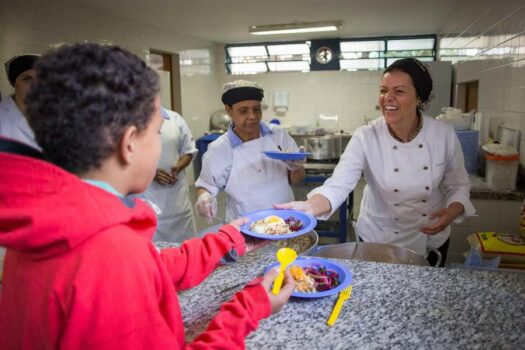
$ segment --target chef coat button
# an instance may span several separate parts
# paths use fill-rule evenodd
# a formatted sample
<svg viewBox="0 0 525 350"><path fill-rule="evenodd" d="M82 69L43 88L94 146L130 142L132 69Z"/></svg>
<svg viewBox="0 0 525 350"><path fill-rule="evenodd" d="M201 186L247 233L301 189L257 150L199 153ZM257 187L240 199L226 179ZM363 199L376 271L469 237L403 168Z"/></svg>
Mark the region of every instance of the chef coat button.
<svg viewBox="0 0 525 350"><path fill-rule="evenodd" d="M419 148L422 148L424 146L421 144L419 144Z"/></svg>
<svg viewBox="0 0 525 350"><path fill-rule="evenodd" d="M397 150L398 147L395 145L393 147L394 150Z"/></svg>
<svg viewBox="0 0 525 350"><path fill-rule="evenodd" d="M424 170L428 170L428 166L424 166L423 169Z"/></svg>
<svg viewBox="0 0 525 350"><path fill-rule="evenodd" d="M421 201L424 203L426 203L426 200L424 199Z"/></svg>
<svg viewBox="0 0 525 350"><path fill-rule="evenodd" d="M429 186L425 186L425 190L429 190L431 188Z"/></svg>
<svg viewBox="0 0 525 350"><path fill-rule="evenodd" d="M396 168L395 167L394 172L398 172L399 170L400 169Z"/></svg>
<svg viewBox="0 0 525 350"><path fill-rule="evenodd" d="M399 206L399 204L397 203L395 203L394 206Z"/></svg>
<svg viewBox="0 0 525 350"><path fill-rule="evenodd" d="M398 231L394 231L395 234L398 234L400 232Z"/></svg>
<svg viewBox="0 0 525 350"><path fill-rule="evenodd" d="M423 213L422 216L425 217L428 215L425 213Z"/></svg>
<svg viewBox="0 0 525 350"><path fill-rule="evenodd" d="M398 221L399 221L399 218L396 218L393 220Z"/></svg>
<svg viewBox="0 0 525 350"><path fill-rule="evenodd" d="M399 192L399 190L398 189L394 189L394 192Z"/></svg>

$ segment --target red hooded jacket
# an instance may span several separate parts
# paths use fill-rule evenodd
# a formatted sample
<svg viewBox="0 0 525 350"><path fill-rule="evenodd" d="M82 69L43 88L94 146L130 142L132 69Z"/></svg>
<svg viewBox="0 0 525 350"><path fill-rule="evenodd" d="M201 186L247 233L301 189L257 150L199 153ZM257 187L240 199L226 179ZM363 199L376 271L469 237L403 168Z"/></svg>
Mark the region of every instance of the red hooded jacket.
<svg viewBox="0 0 525 350"><path fill-rule="evenodd" d="M225 304L203 333L190 344L185 344L183 324L176 291L197 285L217 267L221 258L233 248L241 255L245 252L244 240L241 234L230 225L221 228L219 233L188 241L179 248L164 249L159 253L151 242L156 224L155 216L151 209L140 200L126 204L123 199L84 182L77 177L49 163L27 157L0 152L0 246L7 246L0 303L0 349L177 349L188 348L205 349L212 348L231 349L244 348L244 337L256 328L259 320L271 314L271 304L261 284L251 284Z"/></svg>

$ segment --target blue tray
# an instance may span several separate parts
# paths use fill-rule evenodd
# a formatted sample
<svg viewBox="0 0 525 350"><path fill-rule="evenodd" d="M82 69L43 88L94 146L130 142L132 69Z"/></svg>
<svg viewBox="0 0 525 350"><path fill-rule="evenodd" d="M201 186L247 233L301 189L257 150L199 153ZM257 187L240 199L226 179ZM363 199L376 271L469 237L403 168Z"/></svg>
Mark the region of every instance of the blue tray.
<svg viewBox="0 0 525 350"><path fill-rule="evenodd" d="M272 159L281 160L297 160L304 159L311 155L311 153L305 152L299 152L289 153L277 151L266 151L264 152L263 152L266 156Z"/></svg>
<svg viewBox="0 0 525 350"><path fill-rule="evenodd" d="M303 293L294 291L292 294L293 297L304 298L319 298L337 294L352 283L352 273L345 267L335 262L323 258L311 257L298 257L289 267L296 265L296 266L305 267L313 265L319 265L325 267L338 273L340 284L334 288L326 291L311 293ZM278 261L266 267L264 273L268 272L271 269L279 266Z"/></svg>
<svg viewBox="0 0 525 350"><path fill-rule="evenodd" d="M253 237L269 240L280 240L287 239L303 235L314 229L317 223L316 218L309 214L296 210L274 209L266 209L264 210L260 210L249 213L242 216L249 219L248 223L241 226L241 232ZM299 220L303 223L303 227L301 230L287 234L279 235L263 234L250 231L249 227L254 222L265 218L270 215L274 215L280 217L284 220L291 216Z"/></svg>

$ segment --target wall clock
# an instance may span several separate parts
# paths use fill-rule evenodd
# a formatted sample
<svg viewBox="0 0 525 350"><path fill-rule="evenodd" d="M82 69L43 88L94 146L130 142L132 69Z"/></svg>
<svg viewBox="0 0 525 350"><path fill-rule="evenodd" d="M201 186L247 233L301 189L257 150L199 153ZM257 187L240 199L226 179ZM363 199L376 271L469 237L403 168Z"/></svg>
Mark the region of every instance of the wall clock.
<svg viewBox="0 0 525 350"><path fill-rule="evenodd" d="M327 64L331 62L333 60L334 56L333 50L330 47L324 46L317 49L315 56L316 61L321 64Z"/></svg>

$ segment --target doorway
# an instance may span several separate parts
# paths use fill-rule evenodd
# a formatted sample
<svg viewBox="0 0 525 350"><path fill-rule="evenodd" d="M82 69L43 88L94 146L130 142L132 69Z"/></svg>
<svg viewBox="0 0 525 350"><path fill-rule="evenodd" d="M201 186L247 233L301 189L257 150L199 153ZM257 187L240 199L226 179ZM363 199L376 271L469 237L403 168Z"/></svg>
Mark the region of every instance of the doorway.
<svg viewBox="0 0 525 350"><path fill-rule="evenodd" d="M162 104L165 108L170 109L182 115L181 83L179 56L180 55L172 53L168 53L155 50L150 50L149 59L149 66L157 71L159 75L160 85L160 92Z"/></svg>
<svg viewBox="0 0 525 350"><path fill-rule="evenodd" d="M464 113L468 113L472 111L478 111L478 97L479 83L480 82L476 81L469 82L463 83L458 84L458 90L456 107L461 109Z"/></svg>

